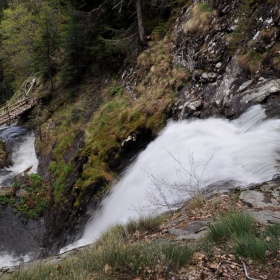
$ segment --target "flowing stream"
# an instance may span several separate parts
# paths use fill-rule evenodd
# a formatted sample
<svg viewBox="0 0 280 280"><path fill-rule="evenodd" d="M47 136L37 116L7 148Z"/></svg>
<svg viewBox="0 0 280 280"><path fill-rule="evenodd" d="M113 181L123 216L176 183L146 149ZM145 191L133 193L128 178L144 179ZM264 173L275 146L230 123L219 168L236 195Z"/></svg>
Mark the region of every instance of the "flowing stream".
<svg viewBox="0 0 280 280"><path fill-rule="evenodd" d="M0 139L6 142L6 148L9 152L11 165L10 167L0 170L0 186L11 186L13 177L22 172L27 168L32 167L28 173L36 173L38 164L34 146L35 137L33 133L22 127L12 126L0 129ZM33 257L33 253L30 253L32 246L36 246L32 242L28 242L24 232L22 231L25 229L20 227L21 223L20 220L17 224L17 218L13 218L6 209L2 209L1 215L10 215L9 217L2 217L1 220L0 230L2 234L2 229L8 236L1 236L2 242L0 245L0 267L11 266L16 265L29 260ZM14 236L8 229L10 227L15 228L18 236ZM18 252L26 252L23 254ZM1 224L6 222L8 224ZM13 250L10 249L14 246Z"/></svg>
<svg viewBox="0 0 280 280"><path fill-rule="evenodd" d="M209 185L218 186L223 189L240 185L246 185L271 180L274 175L278 173L280 142L280 119L266 119L265 110L258 105L251 108L237 119L233 121L216 118L211 118L203 120L195 120L183 121L179 123L170 121L167 126L156 139L144 151L140 153L136 160L124 173L121 180L115 184L111 191L101 203L100 209L89 220L81 238L74 243L62 248L62 252L94 242L107 227L115 223L125 223L130 219L168 209L174 204L187 199L194 193L201 191Z"/></svg>

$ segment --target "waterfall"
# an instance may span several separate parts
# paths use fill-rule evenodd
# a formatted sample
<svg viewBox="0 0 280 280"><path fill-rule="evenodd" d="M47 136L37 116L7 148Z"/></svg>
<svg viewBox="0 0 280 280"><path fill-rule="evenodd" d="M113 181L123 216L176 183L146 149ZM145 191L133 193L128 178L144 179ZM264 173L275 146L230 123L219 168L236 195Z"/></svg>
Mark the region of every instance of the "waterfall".
<svg viewBox="0 0 280 280"><path fill-rule="evenodd" d="M7 127L0 130L0 139L5 141L6 148L9 153L10 157L11 166L0 170L0 186L10 186L14 176L22 172L27 168L32 167L29 171L29 173L36 173L38 164L34 146L35 137L33 132L28 131L26 128L14 126ZM2 241L0 244L0 267L13 266L32 259L33 255L30 251L33 244L23 244L27 239L24 232L20 233L24 229L20 228L20 223L16 219L11 221L12 225L6 224L7 227L11 226L18 229L18 236L2 236ZM20 253L21 249L25 253ZM15 248L11 249L12 245Z"/></svg>
<svg viewBox="0 0 280 280"><path fill-rule="evenodd" d="M3 128L0 131L0 139L5 142L6 149L9 153L10 160L11 162L11 166L0 170L0 186L11 185L12 180L14 176L22 172L27 168L32 167L29 171L29 173L36 173L38 165L38 161L36 155L34 145L35 138L34 133L29 131L25 128L16 126L9 127Z"/></svg>
<svg viewBox="0 0 280 280"><path fill-rule="evenodd" d="M201 120L191 120L179 122L170 121L166 127L154 141L138 156L136 160L125 172L120 181L115 184L107 197L101 202L101 206L88 222L81 239L60 250L62 252L91 243L98 238L107 227L117 222L122 223L146 213L155 213L158 209L157 205L146 197L152 197L160 200L162 195L156 185L165 181L167 187L163 189L163 194L173 203L178 198L186 200L190 197L194 186L189 178L192 174L200 176L199 189L202 190L208 186L217 184L223 188L227 187L229 181L231 186L246 185L252 183L257 183L269 180L278 172L280 133L280 119L266 119L265 110L259 105L255 105L233 122L226 119L212 118ZM168 187L174 183L178 186L171 195ZM164 207L158 211L164 211L168 208Z"/></svg>
<svg viewBox="0 0 280 280"><path fill-rule="evenodd" d="M1 252L0 253L0 268L4 267L20 265L21 263L30 261L33 257L33 254L31 253L25 254L27 255L23 255L17 256L19 255L14 255L13 253L5 251Z"/></svg>

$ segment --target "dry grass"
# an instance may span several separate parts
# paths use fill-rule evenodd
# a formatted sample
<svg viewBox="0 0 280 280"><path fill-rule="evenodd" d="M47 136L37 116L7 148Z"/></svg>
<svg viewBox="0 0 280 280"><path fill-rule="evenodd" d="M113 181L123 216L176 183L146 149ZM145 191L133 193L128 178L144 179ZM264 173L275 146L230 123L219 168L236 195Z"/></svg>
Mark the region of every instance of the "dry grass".
<svg viewBox="0 0 280 280"><path fill-rule="evenodd" d="M263 41L268 44L270 43L272 39L275 35L277 31L277 28L276 27L272 27L274 28L266 29L261 30L259 37L259 39Z"/></svg>
<svg viewBox="0 0 280 280"><path fill-rule="evenodd" d="M191 75L187 68L180 67L175 67L177 68L173 68L172 73L172 78L170 81L170 85L176 90L178 90L191 79Z"/></svg>
<svg viewBox="0 0 280 280"><path fill-rule="evenodd" d="M273 57L272 64L273 68L278 72L280 72L280 57L275 57L274 59Z"/></svg>
<svg viewBox="0 0 280 280"><path fill-rule="evenodd" d="M273 5L277 4L278 0L267 0L267 3Z"/></svg>
<svg viewBox="0 0 280 280"><path fill-rule="evenodd" d="M253 49L249 49L246 53L237 57L237 60L239 64L244 70L252 75L253 75L257 72L260 67L261 63L261 55L258 53Z"/></svg>
<svg viewBox="0 0 280 280"><path fill-rule="evenodd" d="M208 24L213 14L213 10L211 8L208 4L199 2L192 9L191 14L191 18L187 21L183 27L184 32L187 34L187 33L200 32L204 32L208 30L209 26Z"/></svg>
<svg viewBox="0 0 280 280"><path fill-rule="evenodd" d="M138 56L137 60L137 64L141 67L147 69L151 67L152 65L152 61L150 52L146 51L147 52L144 52Z"/></svg>

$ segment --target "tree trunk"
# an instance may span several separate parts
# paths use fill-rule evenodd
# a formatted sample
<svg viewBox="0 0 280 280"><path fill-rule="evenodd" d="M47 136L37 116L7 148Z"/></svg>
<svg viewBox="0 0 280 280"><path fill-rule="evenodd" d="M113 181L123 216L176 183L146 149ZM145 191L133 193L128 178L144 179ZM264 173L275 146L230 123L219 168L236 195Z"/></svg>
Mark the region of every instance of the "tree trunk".
<svg viewBox="0 0 280 280"><path fill-rule="evenodd" d="M146 42L146 38L145 31L143 25L143 21L141 5L141 0L136 0L136 8L138 23L138 27L140 40L144 45Z"/></svg>

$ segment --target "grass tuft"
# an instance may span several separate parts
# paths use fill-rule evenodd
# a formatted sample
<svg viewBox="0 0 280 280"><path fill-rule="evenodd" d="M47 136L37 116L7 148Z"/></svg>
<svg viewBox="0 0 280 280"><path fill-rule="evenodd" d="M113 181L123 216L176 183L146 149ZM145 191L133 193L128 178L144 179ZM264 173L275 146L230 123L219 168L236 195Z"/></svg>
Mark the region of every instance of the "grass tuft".
<svg viewBox="0 0 280 280"><path fill-rule="evenodd" d="M209 25L208 24L210 19L213 14L213 10L209 5L209 4L201 2L198 2L193 8L191 12L191 18L187 21L183 27L184 32L187 34L187 33L200 32L204 32L209 29Z"/></svg>
<svg viewBox="0 0 280 280"><path fill-rule="evenodd" d="M241 55L238 56L237 59L238 62L241 67L247 72L251 74L255 74L260 67L261 63L261 56L256 50L252 49L248 49L245 54Z"/></svg>
<svg viewBox="0 0 280 280"><path fill-rule="evenodd" d="M213 245L218 246L222 246L224 251L232 252L232 248L237 256L247 257L253 260L265 260L268 253L276 255L280 247L279 239L280 235L280 224L276 224L272 226L262 229L258 228L253 218L248 214L241 212L227 214L215 223L209 226L209 229L203 241L204 242L203 246L206 251L212 251Z"/></svg>
<svg viewBox="0 0 280 280"><path fill-rule="evenodd" d="M251 234L244 234L246 235L239 236L239 237L236 241L235 247L235 251L238 256L248 257L252 259L253 260L264 260L266 257L267 246L267 242L261 238L257 238L255 235Z"/></svg>
<svg viewBox="0 0 280 280"><path fill-rule="evenodd" d="M218 221L214 224L210 225L208 233L206 237L210 242L217 242L230 239L233 236L237 238L244 235L249 234L254 230L254 220L250 215L239 212L235 212L237 213L230 213L223 217Z"/></svg>
<svg viewBox="0 0 280 280"><path fill-rule="evenodd" d="M151 216L142 216L137 220L130 220L125 226L129 234L136 232L137 230L141 232L152 231L157 230L166 219L167 217L167 215L159 215L155 216L149 215Z"/></svg>

